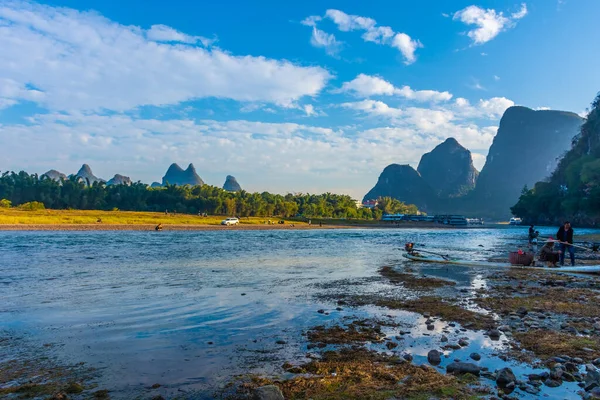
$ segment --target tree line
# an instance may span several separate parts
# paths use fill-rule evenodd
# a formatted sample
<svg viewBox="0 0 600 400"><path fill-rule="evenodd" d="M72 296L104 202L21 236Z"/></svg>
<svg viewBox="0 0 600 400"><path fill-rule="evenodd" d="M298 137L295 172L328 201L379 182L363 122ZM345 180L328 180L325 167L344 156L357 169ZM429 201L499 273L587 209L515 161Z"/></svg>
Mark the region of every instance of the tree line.
<svg viewBox="0 0 600 400"><path fill-rule="evenodd" d="M572 147L559 162L557 168L547 180L536 183L532 189L524 188L517 204L511 208L513 214L531 223L560 223L565 220L569 220L581 225L595 226L600 224L600 93L592 103L591 108L578 134L573 138Z"/></svg>
<svg viewBox="0 0 600 400"><path fill-rule="evenodd" d="M269 216L278 216L287 218L300 215L307 218L380 219L383 213L406 212L416 213L416 206L405 204L390 198L381 199L379 206L373 209L365 208L357 208L356 202L350 196L327 193L317 195L305 194L292 194L250 193L245 191L231 192L210 185L194 186L168 185L154 188L140 182L129 185L107 185L98 181L89 185L80 178L75 176L59 180L54 180L44 175L30 174L23 171L18 173L5 171L0 175L0 199L4 201L4 205L20 206L27 203L38 202L51 209L112 210L135 211L173 212L193 214L202 213L243 217L250 216L264 217Z"/></svg>

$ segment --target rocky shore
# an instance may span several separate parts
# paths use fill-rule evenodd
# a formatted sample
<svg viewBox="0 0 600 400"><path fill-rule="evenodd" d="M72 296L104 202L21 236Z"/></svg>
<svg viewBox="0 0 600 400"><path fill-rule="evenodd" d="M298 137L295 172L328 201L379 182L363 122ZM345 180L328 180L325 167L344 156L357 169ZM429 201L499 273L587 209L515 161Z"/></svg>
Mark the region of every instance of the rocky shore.
<svg viewBox="0 0 600 400"><path fill-rule="evenodd" d="M237 391L229 398L290 399L332 399L355 398L390 399L408 398L467 399L476 398L507 399L549 397L579 396L584 399L600 398L600 314L597 307L600 296L600 281L598 277L556 273L533 272L516 269L483 272L485 285L478 287L462 287L455 282L421 274L404 266L380 268L380 281L398 289L366 294L359 290L347 290L349 286L360 287L362 282L342 282L333 290L336 285L329 285L319 299L333 304L331 309L317 310L326 315L349 307L359 314L362 309L375 307L391 313L382 319L345 318L325 325L315 326L304 333L307 343L305 360L291 360L281 366L281 374L274 376L255 376L237 383ZM390 312L418 312L417 324L410 325ZM414 349L425 342L429 348L421 346L421 352Z"/></svg>
<svg viewBox="0 0 600 400"><path fill-rule="evenodd" d="M299 332L268 332L264 338L257 338L265 347L257 350L248 363L248 373L235 378L214 393L213 398L236 399L406 399L533 399L538 397L600 399L600 317L597 306L600 296L600 277L516 269L465 269L468 280L452 279L448 267L401 263L381 267L375 276L314 284L311 303L323 305L313 311L323 322ZM124 398L107 387L97 387L93 379L99 372L82 365L63 366L52 361L59 350L51 344L32 350L22 340L3 334L0 338L0 350L18 355L0 364L0 395L9 398L35 398L61 400ZM167 381L139 388L139 398L166 399L174 398ZM282 337L266 340L274 333ZM276 353L288 358L270 357ZM182 398L195 398L190 392Z"/></svg>

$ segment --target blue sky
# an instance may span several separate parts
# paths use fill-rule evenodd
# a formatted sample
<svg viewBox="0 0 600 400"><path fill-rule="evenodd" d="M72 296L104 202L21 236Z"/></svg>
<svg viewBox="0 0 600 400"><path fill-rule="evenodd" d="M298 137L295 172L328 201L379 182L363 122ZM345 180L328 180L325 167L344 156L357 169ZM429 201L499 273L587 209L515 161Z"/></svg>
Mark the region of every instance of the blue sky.
<svg viewBox="0 0 600 400"><path fill-rule="evenodd" d="M592 0L474 1L429 1L426 8L411 1L381 1L229 2L73 0L38 2L0 1L0 170L22 170L41 173L53 168L68 174L76 172L83 162L90 164L95 174L109 180L116 172L147 183L160 180L171 161L184 166L192 162L206 183L221 186L227 174L235 175L244 188L251 191L348 193L360 199L373 185L382 169L392 162L417 166L421 155L451 136L472 151L476 168L481 169L503 111L513 104L583 113L600 88L598 45L600 2Z"/></svg>

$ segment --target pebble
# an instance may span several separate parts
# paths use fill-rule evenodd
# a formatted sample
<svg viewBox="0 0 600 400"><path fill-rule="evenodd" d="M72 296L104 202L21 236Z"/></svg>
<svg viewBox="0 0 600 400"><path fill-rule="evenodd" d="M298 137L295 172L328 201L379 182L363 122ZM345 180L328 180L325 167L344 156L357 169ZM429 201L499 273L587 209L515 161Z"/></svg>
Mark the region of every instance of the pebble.
<svg viewBox="0 0 600 400"><path fill-rule="evenodd" d="M323 309L321 309L317 311L318 313L323 314L325 313L325 310Z"/></svg>
<svg viewBox="0 0 600 400"><path fill-rule="evenodd" d="M481 359L481 355L477 353L471 353L470 356L470 358L476 361L482 360Z"/></svg>
<svg viewBox="0 0 600 400"><path fill-rule="evenodd" d="M458 342L459 346L464 347L468 346L469 344L468 340L464 339L466 338L460 338Z"/></svg>
<svg viewBox="0 0 600 400"><path fill-rule="evenodd" d="M448 337L446 335L442 335L440 340L442 341L440 342L448 342Z"/></svg>
<svg viewBox="0 0 600 400"><path fill-rule="evenodd" d="M407 361L409 361L409 362L413 360L413 355L409 353L404 353L402 357Z"/></svg>

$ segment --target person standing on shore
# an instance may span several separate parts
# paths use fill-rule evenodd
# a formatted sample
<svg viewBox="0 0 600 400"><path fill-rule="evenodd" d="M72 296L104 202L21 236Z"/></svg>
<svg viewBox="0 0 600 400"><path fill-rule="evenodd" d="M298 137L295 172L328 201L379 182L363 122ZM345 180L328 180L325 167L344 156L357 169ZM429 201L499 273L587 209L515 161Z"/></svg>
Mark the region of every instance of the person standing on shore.
<svg viewBox="0 0 600 400"><path fill-rule="evenodd" d="M566 253L567 249L570 255L571 265L574 266L575 264L573 241L573 230L569 221L566 221L563 226L560 227L557 233L557 238L560 242L560 251L561 249L560 258L560 265L564 266L565 251Z"/></svg>
<svg viewBox="0 0 600 400"><path fill-rule="evenodd" d="M533 239L536 238L536 233L534 227L533 223L531 226L530 224L528 236L529 244L531 244L533 243Z"/></svg>

